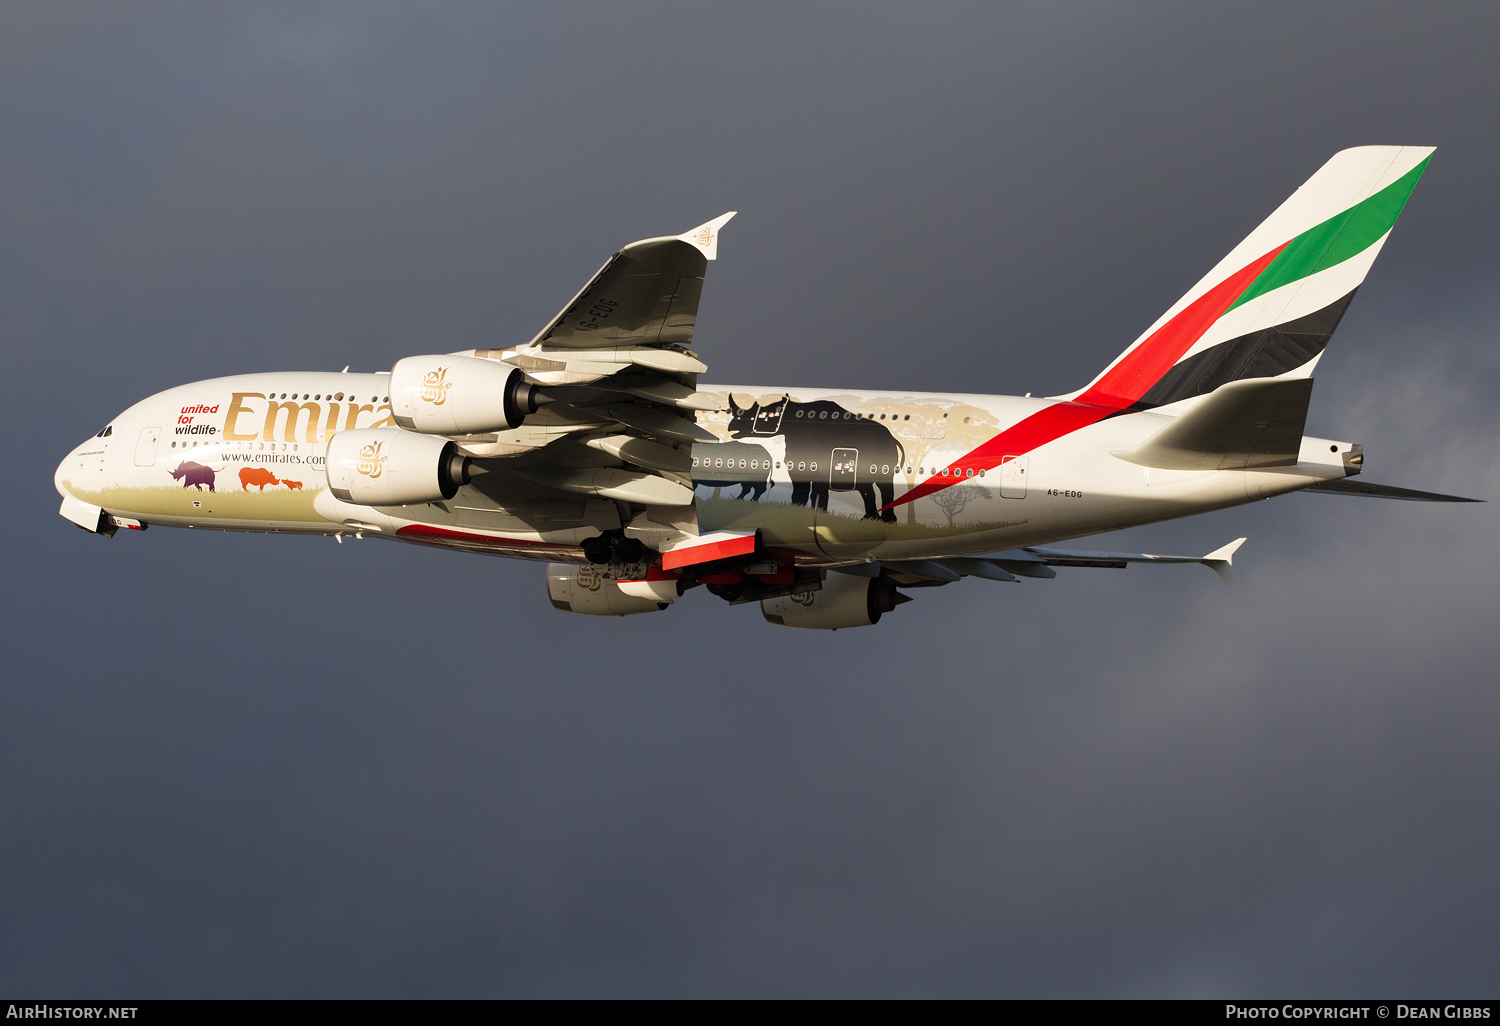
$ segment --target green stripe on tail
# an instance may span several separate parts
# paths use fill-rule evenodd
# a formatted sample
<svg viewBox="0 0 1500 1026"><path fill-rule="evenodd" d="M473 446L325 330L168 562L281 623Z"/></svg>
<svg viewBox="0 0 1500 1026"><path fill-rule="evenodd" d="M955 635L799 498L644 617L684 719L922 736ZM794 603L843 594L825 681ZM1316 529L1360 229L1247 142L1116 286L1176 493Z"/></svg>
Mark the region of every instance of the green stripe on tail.
<svg viewBox="0 0 1500 1026"><path fill-rule="evenodd" d="M1278 256L1228 309L1231 310L1273 290L1338 264L1362 252L1386 234L1393 226L1430 159L1430 155L1400 179L1361 202L1294 238Z"/></svg>

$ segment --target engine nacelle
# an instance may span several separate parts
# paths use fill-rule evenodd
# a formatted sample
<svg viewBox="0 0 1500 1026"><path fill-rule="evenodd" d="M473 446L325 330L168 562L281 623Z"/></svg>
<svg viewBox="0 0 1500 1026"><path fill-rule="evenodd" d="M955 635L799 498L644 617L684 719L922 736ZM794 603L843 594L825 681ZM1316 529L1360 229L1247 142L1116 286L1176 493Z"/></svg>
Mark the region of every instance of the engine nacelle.
<svg viewBox="0 0 1500 1026"><path fill-rule="evenodd" d="M330 492L342 501L371 506L397 506L451 499L462 485L469 483L472 460L460 452L454 442L443 438L395 428L372 428L338 432L329 440L326 458L326 473Z"/></svg>
<svg viewBox="0 0 1500 1026"><path fill-rule="evenodd" d="M555 608L577 614L622 616L659 611L667 608L669 603L653 598L626 594L616 581L605 579L593 566L558 563L549 563L547 567L547 582L549 597Z"/></svg>
<svg viewBox="0 0 1500 1026"><path fill-rule="evenodd" d="M820 591L762 600L763 617L769 622L786 627L806 629L837 629L877 624L882 614L909 598L898 593L890 581L879 578L867 578L829 572Z"/></svg>
<svg viewBox="0 0 1500 1026"><path fill-rule="evenodd" d="M462 356L425 355L405 358L394 364L389 382L392 417L400 427L427 434L452 435L505 431L519 426L527 415L538 409L538 389L525 382L522 371L494 361Z"/></svg>

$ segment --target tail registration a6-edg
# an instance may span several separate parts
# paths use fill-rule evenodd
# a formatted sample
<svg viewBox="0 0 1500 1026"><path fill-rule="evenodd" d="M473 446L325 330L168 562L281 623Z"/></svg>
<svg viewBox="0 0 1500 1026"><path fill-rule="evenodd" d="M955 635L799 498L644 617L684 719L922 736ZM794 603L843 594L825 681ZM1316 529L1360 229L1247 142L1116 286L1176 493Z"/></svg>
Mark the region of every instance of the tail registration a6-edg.
<svg viewBox="0 0 1500 1026"><path fill-rule="evenodd" d="M757 602L771 624L824 630L875 624L920 590L971 578L999 582L1054 578L1057 567L1123 567L1131 563L1204 563L1227 580L1239 539L1201 558L1054 548L1069 539L1303 491L1434 501L1474 501L1357 481L1364 456L1358 444L1303 435L1316 364L1430 159L1429 147L1369 146L1339 152L1084 388L1049 398L701 383L707 367L692 346L703 279L730 212L680 236L641 240L618 251L531 341L506 348L410 356L381 374L291 372L246 374L178 386L134 404L65 458L55 474L64 517L96 534L159 526L383 538L543 562L551 604L574 614L619 615L663 611L696 587L733 604Z"/></svg>

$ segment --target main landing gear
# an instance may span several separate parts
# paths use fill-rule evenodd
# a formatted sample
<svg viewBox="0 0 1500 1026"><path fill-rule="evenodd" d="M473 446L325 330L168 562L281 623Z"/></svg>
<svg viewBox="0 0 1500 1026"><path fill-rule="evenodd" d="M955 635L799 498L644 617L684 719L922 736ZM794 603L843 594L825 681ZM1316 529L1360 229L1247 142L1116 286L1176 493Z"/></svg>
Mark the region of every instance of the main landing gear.
<svg viewBox="0 0 1500 1026"><path fill-rule="evenodd" d="M582 547L585 555L589 562L596 565L603 565L615 562L628 564L640 562L648 554L645 545L637 539L625 537L621 531L610 531L584 541Z"/></svg>

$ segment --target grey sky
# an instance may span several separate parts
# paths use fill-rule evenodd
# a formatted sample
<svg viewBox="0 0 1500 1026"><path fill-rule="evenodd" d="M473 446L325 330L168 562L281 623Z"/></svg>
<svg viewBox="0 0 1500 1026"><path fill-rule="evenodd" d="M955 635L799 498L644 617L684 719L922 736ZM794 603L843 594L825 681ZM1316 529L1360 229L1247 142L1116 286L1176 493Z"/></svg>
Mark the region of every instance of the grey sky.
<svg viewBox="0 0 1500 1026"><path fill-rule="evenodd" d="M1283 5L1233 12L1197 5L135 5L30 3L0 9L0 333L11 378L6 682L0 692L0 992L69 995L1495 995L1500 954L1500 715L1496 506L1442 507L1304 495L1107 537L1108 546L1198 554L1245 534L1233 586L1196 567L1060 572L1056 581L930 589L871 629L814 634L779 630L697 592L663 615L603 621L553 611L537 565L378 544L170 531L95 539L58 518L50 474L63 454L129 404L170 384L264 369L386 369L403 354L524 342L617 246L736 210L708 279L696 342L716 381L1048 393L1080 387L1337 148L1367 143L1436 144L1438 153L1320 366L1308 431L1364 443L1371 480L1500 500L1498 89L1492 6Z"/></svg>

